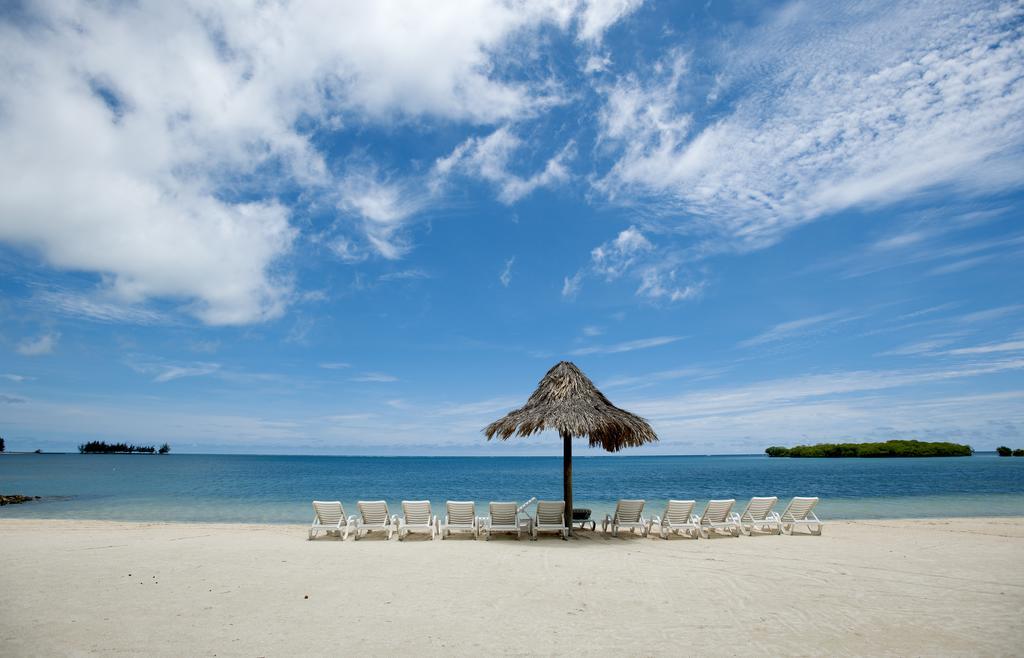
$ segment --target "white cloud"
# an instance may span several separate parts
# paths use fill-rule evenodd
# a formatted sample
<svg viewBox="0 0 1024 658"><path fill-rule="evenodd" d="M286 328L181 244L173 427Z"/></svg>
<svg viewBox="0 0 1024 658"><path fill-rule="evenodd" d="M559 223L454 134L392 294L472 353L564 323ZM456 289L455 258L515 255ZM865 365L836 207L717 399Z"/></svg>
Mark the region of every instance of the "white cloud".
<svg viewBox="0 0 1024 658"><path fill-rule="evenodd" d="M1019 187L1024 147L1024 84L1018 72L1024 48L1021 32L1013 27L1024 13L1020 4L934 3L911 5L837 5L827 25L808 7L796 3L780 11L779 22L735 37L721 62L729 103L712 123L696 126L685 93L685 68L679 55L669 57L648 81L627 75L607 90L600 122L604 141L617 149L617 161L596 186L613 198L645 198L664 216L663 222L710 233L730 248L759 248L775 241L788 229L821 216L855 206L890 203L943 185L967 194ZM688 218L685 224L677 220L681 210Z"/></svg>
<svg viewBox="0 0 1024 658"><path fill-rule="evenodd" d="M50 354L54 351L61 334L55 332L51 332L42 335L36 338L28 338L20 342L17 348L17 352L24 356L38 356Z"/></svg>
<svg viewBox="0 0 1024 658"><path fill-rule="evenodd" d="M505 265L499 277L499 280L502 286L508 288L511 282L512 268L515 262L515 257L513 256L505 261Z"/></svg>
<svg viewBox="0 0 1024 658"><path fill-rule="evenodd" d="M651 251L653 247L644 235L636 227L632 226L619 233L617 237L591 250L591 260L594 271L609 280L617 279L634 264L636 260L642 253Z"/></svg>
<svg viewBox="0 0 1024 658"><path fill-rule="evenodd" d="M124 306L155 298L175 300L208 325L246 324L282 315L294 292L285 261L299 232L291 223L291 210L278 200L298 188L304 198L337 195L344 210L358 215L369 243L384 258L399 258L408 247L398 231L402 221L418 208L403 191L380 181L360 193L343 174L338 182L312 136L367 122L386 125L425 118L487 125L526 118L565 100L548 72L506 55L536 41L543 30L582 30L581 37L592 41L629 10L590 3L531 1L512 4L498 0L469 3L211 3L142 1L137 3L52 2L27 5L19 18L1 18L0 113L0 241L36 251L53 268L97 273L103 277L102 291ZM501 176L500 195L509 204L539 187L565 180L567 150L532 177ZM343 258L355 257L340 241L334 246Z"/></svg>
<svg viewBox="0 0 1024 658"><path fill-rule="evenodd" d="M331 242L330 249L344 262L348 264L353 264L365 261L368 257L368 253L349 238L343 236L337 238Z"/></svg>
<svg viewBox="0 0 1024 658"><path fill-rule="evenodd" d="M523 146L522 141L506 124L485 137L471 137L456 147L449 155L437 160L434 167L435 189L443 185L450 176L457 173L482 179L496 186L498 190L498 199L503 203L511 205L540 188L556 186L570 179L570 173L566 163L574 154L575 145L571 141L545 163L544 168L530 176L524 177L512 172L510 161Z"/></svg>
<svg viewBox="0 0 1024 658"><path fill-rule="evenodd" d="M578 272L571 277L564 277L564 279L561 294L563 298L574 298L578 293L582 284L583 272Z"/></svg>
<svg viewBox="0 0 1024 658"><path fill-rule="evenodd" d="M387 383L399 381L399 378L395 376L378 372L367 372L351 378L351 381L357 382L374 383Z"/></svg>
<svg viewBox="0 0 1024 658"><path fill-rule="evenodd" d="M681 285L676 285L677 271L673 269L659 269L656 265L642 270L640 287L636 290L637 295L646 296L652 299L666 299L671 302L683 301L698 298L702 293L706 284L703 282L699 282Z"/></svg>
<svg viewBox="0 0 1024 658"><path fill-rule="evenodd" d="M605 31L614 24L637 9L643 4L643 0L586 0L579 19L578 38L584 40L600 42Z"/></svg>
<svg viewBox="0 0 1024 658"><path fill-rule="evenodd" d="M635 376L624 376L614 377L602 382L602 387L612 388L629 386L631 387L652 385L656 383L685 378L691 380L703 380L716 375L722 371L703 368L680 368L676 369L659 371Z"/></svg>
<svg viewBox="0 0 1024 658"><path fill-rule="evenodd" d="M652 348L670 344L683 339L683 336L662 336L628 341L610 345L604 345L590 346L573 350L570 354L577 356L596 354L612 354Z"/></svg>
<svg viewBox="0 0 1024 658"><path fill-rule="evenodd" d="M583 327L582 331L583 335L589 337L593 337L601 335L604 333L604 330L600 327L592 325L588 325Z"/></svg>
<svg viewBox="0 0 1024 658"><path fill-rule="evenodd" d="M351 364L343 362L325 362L318 364L320 368L331 370L346 369L350 368Z"/></svg>
<svg viewBox="0 0 1024 658"><path fill-rule="evenodd" d="M936 337L908 344L878 353L874 356L908 356L929 355L934 354L944 347L956 341L955 337Z"/></svg>
<svg viewBox="0 0 1024 658"><path fill-rule="evenodd" d="M1012 340L999 343L993 343L977 346L954 349L946 351L945 354L958 356L988 354L1003 352L1015 352L1024 351L1024 340Z"/></svg>
<svg viewBox="0 0 1024 658"><path fill-rule="evenodd" d="M640 280L635 295L655 300L664 300L675 302L697 298L704 290L705 282L689 280L689 276L681 276L679 269L673 266L675 256L658 253L654 246L636 226L630 226L615 237L596 247L591 252L590 267L579 270L573 278L576 290L584 277L589 274L602 277L607 281L613 281L625 275L632 275Z"/></svg>
<svg viewBox="0 0 1024 658"><path fill-rule="evenodd" d="M430 274L423 270L419 269L408 269L385 273L378 277L378 280L382 282L407 280L424 279L430 278Z"/></svg>
<svg viewBox="0 0 1024 658"><path fill-rule="evenodd" d="M20 383L31 378L22 375L11 373L4 373L0 374L0 378L17 383Z"/></svg>
<svg viewBox="0 0 1024 658"><path fill-rule="evenodd" d="M169 363L161 360L152 360L133 355L125 362L131 369L140 373L153 376L152 383L164 383L183 378L205 376L221 372L221 365L217 363L197 362L182 364Z"/></svg>
<svg viewBox="0 0 1024 658"><path fill-rule="evenodd" d="M739 347L751 347L779 341L823 330L827 327L840 323L851 321L857 318L843 311L837 311L829 313L816 315L785 322L776 325L758 335L740 342Z"/></svg>
<svg viewBox="0 0 1024 658"><path fill-rule="evenodd" d="M372 248L381 256L389 260L401 258L410 249L407 241L402 237L401 230L406 220L423 208L428 200L427 192L417 193L409 182L395 182L381 179L379 173L371 170L349 172L339 182L339 208L357 216L362 220L363 231ZM334 251L346 262L358 262L360 252L348 241L344 237L333 244Z"/></svg>
<svg viewBox="0 0 1024 658"><path fill-rule="evenodd" d="M943 382L1003 372L1014 372L1024 369L1024 359L1017 358L959 365L937 369L844 371L762 381L736 387L714 389L661 398L635 401L626 407L652 419L742 413L774 407L783 408L800 402Z"/></svg>
<svg viewBox="0 0 1024 658"><path fill-rule="evenodd" d="M55 311L65 315L102 322L138 324L144 325L168 322L168 318L160 312L123 302L110 295L99 295L91 293L79 294L66 290L43 290L35 295L36 303L49 311Z"/></svg>
<svg viewBox="0 0 1024 658"><path fill-rule="evenodd" d="M970 313L960 316L956 319L961 323L970 324L986 324L1010 316L1014 315L1024 310L1024 304L1012 304Z"/></svg>

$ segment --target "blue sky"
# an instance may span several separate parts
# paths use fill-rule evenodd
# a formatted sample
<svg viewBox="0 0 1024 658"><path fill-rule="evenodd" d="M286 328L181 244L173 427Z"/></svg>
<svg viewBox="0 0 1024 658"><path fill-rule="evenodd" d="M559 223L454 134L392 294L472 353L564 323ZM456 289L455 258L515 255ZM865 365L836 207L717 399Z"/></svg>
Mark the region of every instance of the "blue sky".
<svg viewBox="0 0 1024 658"><path fill-rule="evenodd" d="M22 3L0 19L0 431L11 449L69 450L86 438L171 443L177 451L390 454L558 454L553 436L488 445L479 429L526 399L544 372L562 358L578 363L614 402L648 417L662 440L650 453L680 454L761 452L766 445L841 439L951 439L982 449L1024 444L1024 194L1024 11L1018 3L763 3L565 2L391 3Z"/></svg>

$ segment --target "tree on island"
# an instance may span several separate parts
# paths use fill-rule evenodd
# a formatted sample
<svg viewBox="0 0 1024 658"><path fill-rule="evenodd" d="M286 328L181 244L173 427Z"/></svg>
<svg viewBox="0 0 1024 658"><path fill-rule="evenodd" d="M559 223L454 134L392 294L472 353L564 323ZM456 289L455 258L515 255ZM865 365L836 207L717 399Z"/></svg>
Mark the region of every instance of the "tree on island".
<svg viewBox="0 0 1024 658"><path fill-rule="evenodd" d="M792 448L773 446L766 449L766 454L771 457L819 458L914 457L940 457L971 456L974 450L968 445L945 442L924 442L913 440L891 440L893 441L866 443L846 443L838 444L824 443L813 445L799 445Z"/></svg>
<svg viewBox="0 0 1024 658"><path fill-rule="evenodd" d="M1012 455L1013 451L1008 447L1004 446L996 447L996 451L999 456L1004 457L1008 457Z"/></svg>
<svg viewBox="0 0 1024 658"><path fill-rule="evenodd" d="M1018 448L1013 450L1012 456L1016 457L1020 457L1024 456L1024 449L1022 449Z"/></svg>
<svg viewBox="0 0 1024 658"><path fill-rule="evenodd" d="M163 454L168 454L170 451L170 447L166 442L161 445L161 446L158 451L158 454L165 455Z"/></svg>
<svg viewBox="0 0 1024 658"><path fill-rule="evenodd" d="M121 443L111 444L101 441L91 441L78 446L79 452L83 454L152 454L156 453L156 448L152 446L138 446Z"/></svg>
<svg viewBox="0 0 1024 658"><path fill-rule="evenodd" d="M5 443L4 439L0 436L0 453L4 452L5 450Z"/></svg>

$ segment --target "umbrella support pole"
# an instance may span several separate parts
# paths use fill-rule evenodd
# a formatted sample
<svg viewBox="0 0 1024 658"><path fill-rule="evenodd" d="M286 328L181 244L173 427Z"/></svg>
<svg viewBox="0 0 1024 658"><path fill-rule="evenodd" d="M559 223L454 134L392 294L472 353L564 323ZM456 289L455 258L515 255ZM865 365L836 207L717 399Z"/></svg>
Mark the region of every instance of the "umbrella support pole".
<svg viewBox="0 0 1024 658"><path fill-rule="evenodd" d="M565 510L565 520L567 528L567 535L572 536L572 449L571 436L563 432L563 479Z"/></svg>

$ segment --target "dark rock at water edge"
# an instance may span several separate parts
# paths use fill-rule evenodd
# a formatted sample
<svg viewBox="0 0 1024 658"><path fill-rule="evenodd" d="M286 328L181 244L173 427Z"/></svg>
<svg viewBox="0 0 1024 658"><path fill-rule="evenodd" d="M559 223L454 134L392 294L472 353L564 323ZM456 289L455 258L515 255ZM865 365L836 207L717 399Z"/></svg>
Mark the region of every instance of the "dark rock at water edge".
<svg viewBox="0 0 1024 658"><path fill-rule="evenodd" d="M11 495L0 495L0 506L11 504L18 504L35 500L39 500L41 496L29 496L13 494Z"/></svg>

